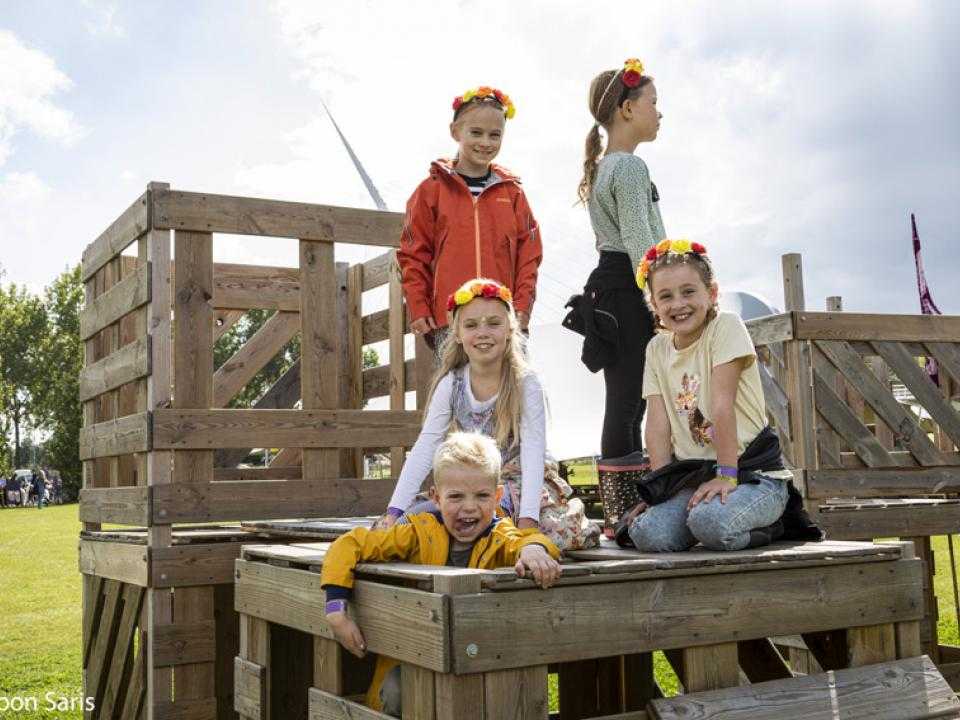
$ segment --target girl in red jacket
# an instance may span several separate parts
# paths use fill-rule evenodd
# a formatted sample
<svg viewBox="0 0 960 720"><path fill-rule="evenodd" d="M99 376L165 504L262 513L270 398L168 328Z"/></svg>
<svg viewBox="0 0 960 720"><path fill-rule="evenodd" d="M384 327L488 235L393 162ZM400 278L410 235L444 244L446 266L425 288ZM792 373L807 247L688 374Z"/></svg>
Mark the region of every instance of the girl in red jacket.
<svg viewBox="0 0 960 720"><path fill-rule="evenodd" d="M436 349L446 334L448 297L469 279L483 277L494 279L511 289L520 328L526 331L536 294L537 271L543 255L539 230L517 176L492 162L500 150L506 120L512 118L516 109L508 96L499 90L484 86L467 91L453 101L454 116L449 130L459 149L454 161L439 160L432 163L429 177L421 182L407 203L405 225L397 254L412 332L424 335Z"/></svg>

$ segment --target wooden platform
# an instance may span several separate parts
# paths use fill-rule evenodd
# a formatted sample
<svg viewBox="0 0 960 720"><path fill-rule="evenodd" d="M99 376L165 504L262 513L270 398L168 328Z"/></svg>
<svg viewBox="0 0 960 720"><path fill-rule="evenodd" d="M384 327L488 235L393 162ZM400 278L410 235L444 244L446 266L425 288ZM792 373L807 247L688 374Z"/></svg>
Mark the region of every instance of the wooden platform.
<svg viewBox="0 0 960 720"><path fill-rule="evenodd" d="M550 665L560 673L561 718L587 718L640 709L656 695L649 652L666 650L687 692L739 685L741 671L755 682L792 676L768 638L779 635L802 635L827 670L920 655L917 620L922 617L921 566L908 543L827 542L814 544L779 544L762 549L729 553L693 552L652 555L610 547L572 553L557 586L544 592L508 569L474 570L403 564L361 564L352 607L371 651L400 659L413 690L404 693L405 716L420 718L546 718L546 676ZM309 686L318 707L330 707L330 697L364 689L326 625L319 576L328 542L245 546L236 565L236 609L241 615L241 661L246 672L239 677L235 697L263 697L258 709L236 707L243 717L305 717ZM310 521L313 533L331 529L324 521ZM299 674L288 672L291 663L304 668ZM270 672L271 665L281 662L284 672Z"/></svg>

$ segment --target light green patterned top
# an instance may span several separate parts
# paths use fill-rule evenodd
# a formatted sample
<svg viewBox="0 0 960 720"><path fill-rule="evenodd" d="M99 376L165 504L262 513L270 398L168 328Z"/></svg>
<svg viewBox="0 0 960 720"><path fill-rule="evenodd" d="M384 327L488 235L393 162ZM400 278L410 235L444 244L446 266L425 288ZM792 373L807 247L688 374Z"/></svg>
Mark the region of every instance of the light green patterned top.
<svg viewBox="0 0 960 720"><path fill-rule="evenodd" d="M648 249L666 237L663 223L657 203L653 201L654 194L647 167L642 159L630 153L614 152L605 156L600 161L588 204L591 223L596 236L597 251L612 251L625 252L629 255L632 268L637 268Z"/></svg>

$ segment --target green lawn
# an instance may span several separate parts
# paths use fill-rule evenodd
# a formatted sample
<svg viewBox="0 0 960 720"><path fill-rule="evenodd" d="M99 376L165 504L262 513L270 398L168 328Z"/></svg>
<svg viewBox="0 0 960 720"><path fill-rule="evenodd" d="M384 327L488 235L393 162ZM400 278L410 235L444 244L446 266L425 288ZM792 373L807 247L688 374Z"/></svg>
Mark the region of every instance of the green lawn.
<svg viewBox="0 0 960 720"><path fill-rule="evenodd" d="M80 641L81 584L77 566L77 539L80 526L75 505L35 509L0 509L0 606L3 610L0 626L0 716L5 720L24 718L78 719L83 716L79 709L64 711L48 709L47 692L57 699L79 698L81 694L80 661ZM960 644L950 569L950 558L945 536L933 539L937 565L936 588L940 603L940 642ZM659 652L656 658L657 675L663 686L671 692L676 692L676 681ZM14 698L36 698L38 711L15 711L7 704ZM960 544L955 542L956 557L960 564ZM555 697L555 685L552 681L551 694Z"/></svg>

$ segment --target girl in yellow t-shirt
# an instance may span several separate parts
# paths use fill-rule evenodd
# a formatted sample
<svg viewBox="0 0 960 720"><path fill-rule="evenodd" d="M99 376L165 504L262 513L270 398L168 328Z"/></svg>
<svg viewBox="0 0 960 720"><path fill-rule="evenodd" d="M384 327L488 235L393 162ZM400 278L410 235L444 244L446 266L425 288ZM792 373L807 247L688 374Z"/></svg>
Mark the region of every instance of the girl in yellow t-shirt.
<svg viewBox="0 0 960 720"><path fill-rule="evenodd" d="M637 548L646 552L683 551L699 542L709 549L736 550L766 544L783 535L781 517L787 504L789 472L783 469L778 441L767 425L762 388L753 345L743 321L735 314L717 310L718 287L704 246L684 240L663 240L647 253L636 276L662 331L647 346L642 395L648 404L645 437L654 479L667 481L669 492L664 492L662 483L652 482L646 489L659 488L662 492L655 498L652 491L627 521L628 534Z"/></svg>

